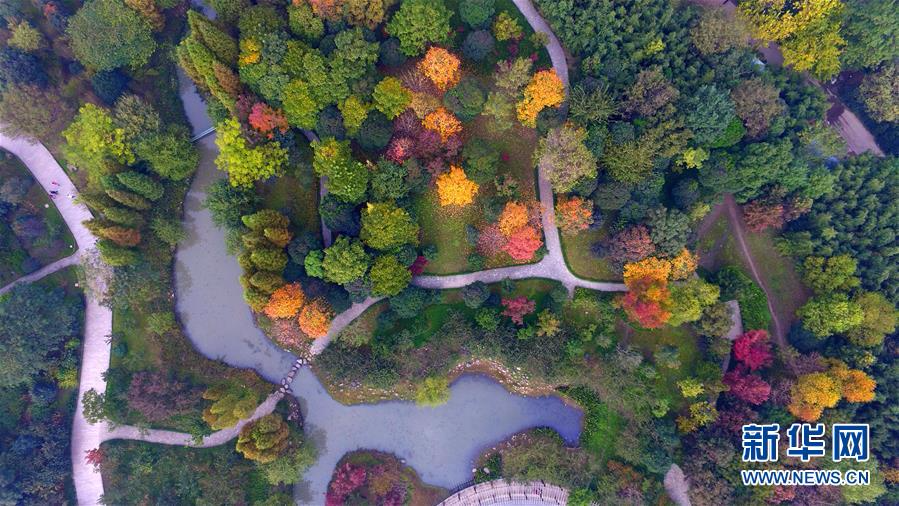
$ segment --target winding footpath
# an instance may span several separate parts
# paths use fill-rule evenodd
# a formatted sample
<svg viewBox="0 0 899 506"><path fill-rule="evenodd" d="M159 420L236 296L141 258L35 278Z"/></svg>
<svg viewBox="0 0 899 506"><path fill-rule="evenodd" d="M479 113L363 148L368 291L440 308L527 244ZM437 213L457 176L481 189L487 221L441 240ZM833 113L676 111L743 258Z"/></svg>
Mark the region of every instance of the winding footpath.
<svg viewBox="0 0 899 506"><path fill-rule="evenodd" d="M91 425L84 417L82 400L87 391L106 392L105 374L110 364L111 343L108 339L112 332L112 311L102 305L89 290L85 295L86 304L82 362L76 411L72 429L71 450L74 481L78 503L84 505L100 504L103 493L102 477L85 459L86 451L98 448L102 442L114 439L129 439L172 445L208 447L223 444L233 439L245 424L272 411L285 392L284 388L272 394L258 407L250 418L241 421L235 426L209 435L197 444L189 434L163 430L150 430L129 426L112 426L106 421ZM582 280L571 273L565 263L558 231L554 223L552 188L542 171L538 176L538 184L543 212L541 217L548 254L538 263L449 276L419 276L412 281L418 286L437 289L458 288L476 281L491 283L507 279L519 279L536 277L554 279L560 282L571 292L578 286L601 291L623 291L624 284ZM64 195L78 195L76 187L51 154L42 144L22 138L12 138L0 133L0 146L18 157L26 166L46 191L57 189ZM15 283L31 282L59 269L77 263L81 257L96 254L96 238L82 223L93 218L89 210L75 198L53 200L74 236L79 249L76 254L58 261L3 288L8 291ZM568 89L568 71L564 50L544 19L539 14L529 0L513 0L533 28L548 35L547 49L557 73ZM336 318L327 337L316 341L313 353L321 352L332 338L380 298L370 298L362 303L356 304ZM323 238L326 244L330 243L330 231L323 225ZM105 287L104 279L92 279L92 283L101 288ZM296 366L281 382L286 385L296 371ZM322 197L328 190L324 179L320 189ZM208 128L198 138L213 132ZM89 271L91 276L100 276L93 271Z"/></svg>
<svg viewBox="0 0 899 506"><path fill-rule="evenodd" d="M75 253L46 265L34 272L19 278L0 289L0 296L20 284L26 284L38 281L43 278L60 270L78 264L81 258L80 249Z"/></svg>

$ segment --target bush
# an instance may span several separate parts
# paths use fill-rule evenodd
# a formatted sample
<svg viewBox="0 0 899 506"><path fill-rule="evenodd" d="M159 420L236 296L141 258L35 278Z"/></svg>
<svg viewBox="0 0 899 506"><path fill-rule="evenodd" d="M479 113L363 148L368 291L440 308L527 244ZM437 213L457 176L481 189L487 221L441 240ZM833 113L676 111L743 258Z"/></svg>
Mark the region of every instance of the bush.
<svg viewBox="0 0 899 506"><path fill-rule="evenodd" d="M470 121L479 115L483 109L485 100L484 93L478 84L474 79L466 78L448 91L444 97L444 105L458 117L461 121Z"/></svg>
<svg viewBox="0 0 899 506"><path fill-rule="evenodd" d="M466 58L479 62L482 61L493 53L495 46L495 40L492 34L486 30L478 30L468 34L464 40L462 46L462 51Z"/></svg>
<svg viewBox="0 0 899 506"><path fill-rule="evenodd" d="M717 272L714 277L714 281L721 289L721 300L728 300L735 299L739 302L744 329L768 329L771 323L771 315L768 308L767 298L763 290L750 278L736 267L728 266Z"/></svg>
<svg viewBox="0 0 899 506"><path fill-rule="evenodd" d="M446 378L436 377L428 377L416 388L415 399L417 404L424 406L434 407L446 403L450 397L449 385Z"/></svg>
<svg viewBox="0 0 899 506"><path fill-rule="evenodd" d="M393 132L393 126L386 116L378 111L370 111L368 115L361 125L357 140L360 147L367 151L378 151L386 147L389 142Z"/></svg>

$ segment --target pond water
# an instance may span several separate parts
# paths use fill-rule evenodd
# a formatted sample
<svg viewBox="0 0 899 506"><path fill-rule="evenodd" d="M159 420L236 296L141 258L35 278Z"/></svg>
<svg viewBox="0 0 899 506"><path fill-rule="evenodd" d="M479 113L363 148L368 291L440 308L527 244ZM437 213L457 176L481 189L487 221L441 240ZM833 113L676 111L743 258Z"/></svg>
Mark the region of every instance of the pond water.
<svg viewBox="0 0 899 506"><path fill-rule="evenodd" d="M323 504L325 491L336 463L347 452L359 449L373 449L393 453L413 467L426 482L446 488L470 480L473 459L485 448L527 428L545 426L554 428L570 443L576 443L582 423L582 413L556 397L524 397L511 394L489 377L471 375L462 377L452 385L449 402L439 407L422 407L410 402L396 401L350 406L343 405L331 398L311 370L302 368L291 386L303 408L307 435L315 441L319 454L318 460L306 473L296 489L296 500L303 504ZM207 357L219 359L235 367L251 367L271 382L277 382L288 372L295 357L274 344L255 326L251 312L243 300L239 282L240 270L235 257L227 254L223 231L213 225L209 211L203 208L204 191L210 183L223 176L213 165L218 150L211 135L197 142L202 161L186 199L184 224L187 237L178 247L175 272L178 311L186 332L196 348ZM182 83L182 98L195 132L205 131L210 121L205 115L202 102L192 86Z"/></svg>

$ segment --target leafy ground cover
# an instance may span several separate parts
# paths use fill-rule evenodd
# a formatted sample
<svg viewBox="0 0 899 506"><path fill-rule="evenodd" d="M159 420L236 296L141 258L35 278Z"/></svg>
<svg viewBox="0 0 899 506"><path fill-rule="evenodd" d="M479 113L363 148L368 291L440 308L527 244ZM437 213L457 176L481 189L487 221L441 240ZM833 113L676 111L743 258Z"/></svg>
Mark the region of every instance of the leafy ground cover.
<svg viewBox="0 0 899 506"><path fill-rule="evenodd" d="M620 280L620 274L616 273L610 264L608 259L597 257L593 252L593 245L607 239L609 234L606 226L582 231L575 235L567 234L560 234L561 242L566 264L573 274L584 279L603 281L615 281Z"/></svg>

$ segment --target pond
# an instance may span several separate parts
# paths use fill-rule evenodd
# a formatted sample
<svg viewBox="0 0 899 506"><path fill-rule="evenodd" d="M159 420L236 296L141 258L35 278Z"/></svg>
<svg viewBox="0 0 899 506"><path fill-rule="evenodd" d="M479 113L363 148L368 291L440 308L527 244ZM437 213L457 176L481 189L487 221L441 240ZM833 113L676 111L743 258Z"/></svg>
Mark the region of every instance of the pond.
<svg viewBox="0 0 899 506"><path fill-rule="evenodd" d="M450 488L471 478L472 460L485 448L525 429L541 426L553 427L572 445L578 440L583 414L557 397L525 397L512 394L489 377L468 375L453 383L449 402L439 407L422 407L410 402L398 401L346 406L332 399L312 372L303 367L293 382L292 389L301 403L306 422L306 432L317 444L319 459L306 473L296 490L296 499L302 504L323 504L325 491L336 463L347 452L359 449L374 449L393 453L415 468L425 482ZM186 332L196 348L207 357L219 359L235 367L251 367L268 380L277 383L288 371L296 357L273 344L255 325L251 312L242 297L237 260L227 252L223 231L213 224L209 211L202 207L204 192L210 183L223 176L213 165L218 150L211 135L197 142L201 155L201 163L186 199L184 224L187 237L178 247L175 273L178 311ZM202 101L193 88L182 84L182 97L196 133L203 131L210 122L203 112Z"/></svg>

